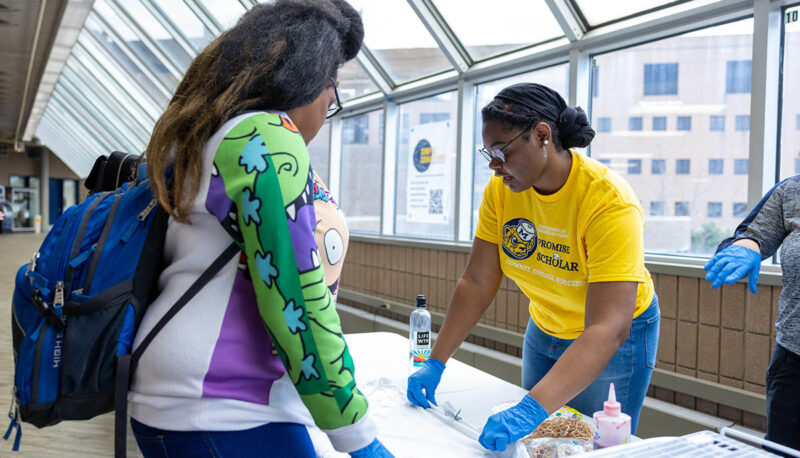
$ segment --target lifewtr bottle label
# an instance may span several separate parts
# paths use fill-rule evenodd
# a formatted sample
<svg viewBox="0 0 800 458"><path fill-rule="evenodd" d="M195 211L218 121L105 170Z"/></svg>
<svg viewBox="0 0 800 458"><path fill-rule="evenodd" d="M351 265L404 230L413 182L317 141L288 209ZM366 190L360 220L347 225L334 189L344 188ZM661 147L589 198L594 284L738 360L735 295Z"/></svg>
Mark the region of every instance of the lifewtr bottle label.
<svg viewBox="0 0 800 458"><path fill-rule="evenodd" d="M414 342L415 344L412 352L413 362L413 366L419 367L425 364L430 355L430 331L419 331L415 333Z"/></svg>

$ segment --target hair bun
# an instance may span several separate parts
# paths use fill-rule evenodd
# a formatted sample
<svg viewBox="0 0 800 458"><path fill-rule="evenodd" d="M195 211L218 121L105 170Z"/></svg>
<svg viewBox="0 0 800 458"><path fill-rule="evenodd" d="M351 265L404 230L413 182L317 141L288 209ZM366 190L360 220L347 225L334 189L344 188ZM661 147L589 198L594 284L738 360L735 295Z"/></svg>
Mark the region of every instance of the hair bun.
<svg viewBox="0 0 800 458"><path fill-rule="evenodd" d="M350 4L343 0L331 0L331 2L341 13L344 19L344 22L339 29L342 42L342 49L344 60L349 61L356 57L362 45L364 37L364 28L361 16Z"/></svg>
<svg viewBox="0 0 800 458"><path fill-rule="evenodd" d="M577 147L582 148L588 146L594 137L595 132L590 125L585 112L579 107L571 107L567 106L560 114L557 123L559 133L558 137L563 148L568 148Z"/></svg>

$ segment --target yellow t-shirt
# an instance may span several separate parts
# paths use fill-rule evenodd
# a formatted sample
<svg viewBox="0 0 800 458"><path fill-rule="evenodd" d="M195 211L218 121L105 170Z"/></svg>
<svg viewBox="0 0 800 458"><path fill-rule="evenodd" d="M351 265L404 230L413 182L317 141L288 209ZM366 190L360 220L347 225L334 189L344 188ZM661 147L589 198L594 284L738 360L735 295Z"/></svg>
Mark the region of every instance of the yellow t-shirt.
<svg viewBox="0 0 800 458"><path fill-rule="evenodd" d="M639 283L634 318L644 312L652 301L654 289L651 277L644 265L643 229L644 219L641 205L627 182L598 162L571 150L572 164L569 176L563 187L552 195L542 195L532 188L515 194L496 175L491 178L485 189L475 236L498 246L501 268L505 275L512 279L530 300L529 311L533 320L544 332L563 339L576 339L584 329L585 303L588 286L590 282L634 281Z"/></svg>

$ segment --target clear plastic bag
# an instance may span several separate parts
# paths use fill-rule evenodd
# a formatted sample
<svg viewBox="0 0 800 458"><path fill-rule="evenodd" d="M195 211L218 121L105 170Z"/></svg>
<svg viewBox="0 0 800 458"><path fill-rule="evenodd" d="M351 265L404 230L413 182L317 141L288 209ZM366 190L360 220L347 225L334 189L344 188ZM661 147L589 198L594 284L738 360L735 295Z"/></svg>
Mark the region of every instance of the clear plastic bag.
<svg viewBox="0 0 800 458"><path fill-rule="evenodd" d="M564 438L534 438L523 442L531 458L559 458L567 456L578 455L592 450L592 444L591 440L586 441Z"/></svg>

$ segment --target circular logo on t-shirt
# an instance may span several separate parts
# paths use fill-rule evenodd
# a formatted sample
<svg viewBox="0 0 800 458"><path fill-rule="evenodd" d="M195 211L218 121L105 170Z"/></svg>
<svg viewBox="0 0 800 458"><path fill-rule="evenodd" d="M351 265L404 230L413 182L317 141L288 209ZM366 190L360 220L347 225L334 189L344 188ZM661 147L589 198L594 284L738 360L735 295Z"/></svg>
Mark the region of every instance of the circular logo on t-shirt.
<svg viewBox="0 0 800 458"><path fill-rule="evenodd" d="M421 173L426 171L429 167L431 163L433 149L430 143L425 139L421 139L415 147L413 157L414 165L417 171Z"/></svg>
<svg viewBox="0 0 800 458"><path fill-rule="evenodd" d="M533 223L526 219L522 218L516 218L510 220L503 225L503 251L510 257L514 259L520 260L528 258L536 249L538 239L537 235L537 231Z"/></svg>

